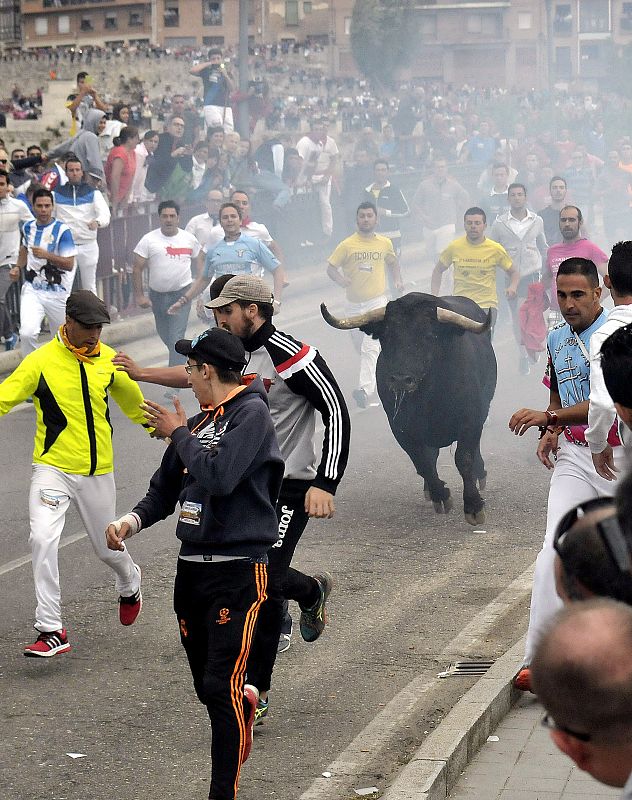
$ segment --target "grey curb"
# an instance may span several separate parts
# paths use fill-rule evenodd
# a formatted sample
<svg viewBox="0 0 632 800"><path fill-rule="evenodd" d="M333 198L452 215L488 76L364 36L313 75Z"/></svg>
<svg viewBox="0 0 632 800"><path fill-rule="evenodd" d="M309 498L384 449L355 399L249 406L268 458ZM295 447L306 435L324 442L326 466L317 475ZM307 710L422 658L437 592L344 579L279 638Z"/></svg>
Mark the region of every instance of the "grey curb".
<svg viewBox="0 0 632 800"><path fill-rule="evenodd" d="M524 648L524 636L510 650L506 652L454 707L436 729L425 741L391 786L382 795L383 800L445 800L470 761L502 719L507 715L521 693L513 687L513 680L523 662Z"/></svg>

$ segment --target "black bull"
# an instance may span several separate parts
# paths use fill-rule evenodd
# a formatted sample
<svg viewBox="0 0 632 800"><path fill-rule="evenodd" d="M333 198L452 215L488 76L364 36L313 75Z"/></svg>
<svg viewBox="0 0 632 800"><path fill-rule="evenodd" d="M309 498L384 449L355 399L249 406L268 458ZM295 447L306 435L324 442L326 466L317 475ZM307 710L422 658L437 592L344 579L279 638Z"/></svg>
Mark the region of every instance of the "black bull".
<svg viewBox="0 0 632 800"><path fill-rule="evenodd" d="M468 524L480 524L485 520L484 501L478 490L485 487L486 473L480 450L481 434L496 387L497 366L489 332L490 319L476 303L464 297L438 297L414 292L390 302L383 308L353 318L337 319L321 303L321 313L330 325L343 329L357 328L380 340L381 351L377 364L377 390L395 438L411 459L419 475L423 478L426 497L431 500L437 513L447 512L454 506L449 490L437 474L438 449L457 443L455 462L463 481L464 514Z"/></svg>

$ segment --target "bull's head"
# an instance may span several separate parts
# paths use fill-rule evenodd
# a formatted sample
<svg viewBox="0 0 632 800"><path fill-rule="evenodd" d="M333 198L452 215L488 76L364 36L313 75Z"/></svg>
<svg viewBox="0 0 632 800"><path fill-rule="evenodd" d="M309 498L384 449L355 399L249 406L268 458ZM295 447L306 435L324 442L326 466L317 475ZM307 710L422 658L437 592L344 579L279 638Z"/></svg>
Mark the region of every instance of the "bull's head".
<svg viewBox="0 0 632 800"><path fill-rule="evenodd" d="M321 312L326 322L336 328L346 330L357 328L380 340L382 351L381 359L387 376L388 388L395 393L412 392L423 382L439 352L439 340L449 336L457 336L466 331L478 334L488 331L491 324L491 315L483 322L474 320L442 306L441 300L433 296L420 293L410 293L382 307L360 315L343 318L335 318L322 303Z"/></svg>

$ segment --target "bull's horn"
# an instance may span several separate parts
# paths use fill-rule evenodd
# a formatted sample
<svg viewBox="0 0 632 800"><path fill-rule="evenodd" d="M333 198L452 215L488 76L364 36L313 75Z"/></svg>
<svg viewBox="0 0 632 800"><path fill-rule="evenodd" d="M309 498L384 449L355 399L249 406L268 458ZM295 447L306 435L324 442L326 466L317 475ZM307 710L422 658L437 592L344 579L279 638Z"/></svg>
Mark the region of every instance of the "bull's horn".
<svg viewBox="0 0 632 800"><path fill-rule="evenodd" d="M345 318L338 318L333 316L328 310L325 304L321 303L320 307L322 315L326 322L333 327L344 330L359 328L372 322L378 322L384 320L385 310L385 306L368 312L364 314Z"/></svg>
<svg viewBox="0 0 632 800"><path fill-rule="evenodd" d="M437 318L440 323L451 324L458 326L466 330L476 333L482 333L488 330L491 326L492 313L490 309L488 312L486 322L477 322L465 316L450 310L441 307L437 307Z"/></svg>

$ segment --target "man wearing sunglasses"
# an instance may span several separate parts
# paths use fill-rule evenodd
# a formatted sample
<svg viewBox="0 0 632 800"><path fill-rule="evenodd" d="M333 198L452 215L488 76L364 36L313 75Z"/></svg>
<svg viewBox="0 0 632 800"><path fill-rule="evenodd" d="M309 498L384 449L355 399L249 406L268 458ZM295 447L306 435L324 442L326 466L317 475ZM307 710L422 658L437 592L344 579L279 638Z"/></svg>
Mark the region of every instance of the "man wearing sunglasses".
<svg viewBox="0 0 632 800"><path fill-rule="evenodd" d="M622 800L630 800L632 796L632 607L610 600L595 600L570 606L559 614L552 625L540 640L531 663L533 686L547 713L543 721L557 747L574 761L578 767L606 785L623 788Z"/></svg>
<svg viewBox="0 0 632 800"><path fill-rule="evenodd" d="M541 434L537 450L538 459L552 474L547 506L547 523L543 547L537 557L525 654L525 666L516 679L517 689L531 690L529 666L538 639L561 603L555 591L553 538L560 519L580 502L611 495L614 491L613 482L595 472L585 433L588 414L590 384L589 348L592 335L608 320L600 304L601 292L598 270L592 261L578 257L565 260L560 266L556 280L558 304L565 321L551 330L547 340L549 359L544 383L549 387L549 404L545 411L522 408L510 418L509 427L517 435L523 435L530 427L539 427ZM615 468L622 464L623 454L615 427L607 438L613 450Z"/></svg>

